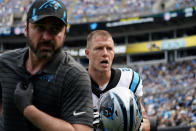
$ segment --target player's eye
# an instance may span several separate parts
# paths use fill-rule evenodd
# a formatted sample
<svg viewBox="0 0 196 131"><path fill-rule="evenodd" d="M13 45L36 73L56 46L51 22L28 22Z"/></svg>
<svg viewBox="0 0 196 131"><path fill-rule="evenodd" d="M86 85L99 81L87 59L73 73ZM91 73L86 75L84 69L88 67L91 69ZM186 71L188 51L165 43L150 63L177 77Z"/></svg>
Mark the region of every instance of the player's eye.
<svg viewBox="0 0 196 131"><path fill-rule="evenodd" d="M114 49L111 47L107 47L107 51L108 50L110 51Z"/></svg>
<svg viewBox="0 0 196 131"><path fill-rule="evenodd" d="M104 48L100 47L98 47L94 50L102 50Z"/></svg>
<svg viewBox="0 0 196 131"><path fill-rule="evenodd" d="M44 26L40 25L36 25L35 28L40 32L44 31L45 30Z"/></svg>
<svg viewBox="0 0 196 131"><path fill-rule="evenodd" d="M50 30L50 33L54 34L58 34L61 30L63 28L56 26L54 28L53 26Z"/></svg>

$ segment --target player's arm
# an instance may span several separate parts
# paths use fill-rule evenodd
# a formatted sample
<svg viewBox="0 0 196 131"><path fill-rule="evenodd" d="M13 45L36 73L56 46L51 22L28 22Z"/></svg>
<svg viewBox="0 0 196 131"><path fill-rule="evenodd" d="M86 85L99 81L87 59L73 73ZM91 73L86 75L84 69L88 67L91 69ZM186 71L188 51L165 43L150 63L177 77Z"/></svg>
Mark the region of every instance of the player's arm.
<svg viewBox="0 0 196 131"><path fill-rule="evenodd" d="M91 131L92 129L88 126L80 124L71 124L65 121L51 116L41 111L34 106L32 105L28 105L24 110L24 116L30 121L37 127L41 130L44 131Z"/></svg>
<svg viewBox="0 0 196 131"><path fill-rule="evenodd" d="M150 123L146 114L145 108L144 107L142 103L142 99L140 98L139 97L139 101L141 108L143 120L141 127L142 125L142 131L150 131Z"/></svg>
<svg viewBox="0 0 196 131"><path fill-rule="evenodd" d="M143 89L142 80L140 80L140 82L136 91L136 92L137 95L135 95L139 97L137 97L140 104L142 114L143 120L142 125L141 123L142 131L150 131L150 122L148 118L144 107L142 103Z"/></svg>
<svg viewBox="0 0 196 131"><path fill-rule="evenodd" d="M85 125L81 124L71 124L61 119L53 117L43 112L37 108L31 103L33 94L33 86L31 83L27 85L27 86L20 82L20 83L17 84L16 89L14 94L15 102L17 107L30 122L38 128L43 131L82 131L91 131L91 128Z"/></svg>

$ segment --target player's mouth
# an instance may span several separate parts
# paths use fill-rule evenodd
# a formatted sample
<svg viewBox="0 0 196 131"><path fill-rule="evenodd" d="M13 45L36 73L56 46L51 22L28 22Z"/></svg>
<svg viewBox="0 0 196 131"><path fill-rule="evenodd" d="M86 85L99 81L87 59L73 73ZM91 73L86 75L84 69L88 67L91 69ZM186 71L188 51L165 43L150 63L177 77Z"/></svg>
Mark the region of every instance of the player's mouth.
<svg viewBox="0 0 196 131"><path fill-rule="evenodd" d="M50 51L53 49L53 44L49 41L42 41L44 42L40 42L38 45L38 48L43 51L47 51L45 52Z"/></svg>
<svg viewBox="0 0 196 131"><path fill-rule="evenodd" d="M46 50L47 51L48 50L49 52L52 48L52 47L47 45L44 45L40 46L41 51L42 50Z"/></svg>
<svg viewBox="0 0 196 131"><path fill-rule="evenodd" d="M103 60L100 62L102 66L107 67L109 65L109 61L107 60Z"/></svg>

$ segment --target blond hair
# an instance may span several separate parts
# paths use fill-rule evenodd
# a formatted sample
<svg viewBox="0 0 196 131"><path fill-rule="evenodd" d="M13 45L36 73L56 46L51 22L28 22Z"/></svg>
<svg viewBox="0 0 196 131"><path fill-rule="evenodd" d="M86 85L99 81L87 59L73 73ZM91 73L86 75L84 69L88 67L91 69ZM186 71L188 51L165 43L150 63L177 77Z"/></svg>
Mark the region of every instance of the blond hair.
<svg viewBox="0 0 196 131"><path fill-rule="evenodd" d="M112 36L108 31L104 30L94 30L96 31L92 31L87 37L87 48L89 48L92 41L95 36L101 36L107 38L112 38Z"/></svg>

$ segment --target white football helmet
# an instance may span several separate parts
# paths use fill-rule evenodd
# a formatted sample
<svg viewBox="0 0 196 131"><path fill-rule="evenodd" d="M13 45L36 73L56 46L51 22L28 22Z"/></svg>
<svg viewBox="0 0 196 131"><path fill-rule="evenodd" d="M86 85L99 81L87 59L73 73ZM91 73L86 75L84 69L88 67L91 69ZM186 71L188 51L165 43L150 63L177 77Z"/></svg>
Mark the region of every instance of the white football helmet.
<svg viewBox="0 0 196 131"><path fill-rule="evenodd" d="M100 118L103 124L103 128L108 131L138 131L139 128L142 120L142 117L140 105L136 97L133 92L129 89L124 87L116 87L112 89L103 94L100 98L99 103L99 108Z"/></svg>

